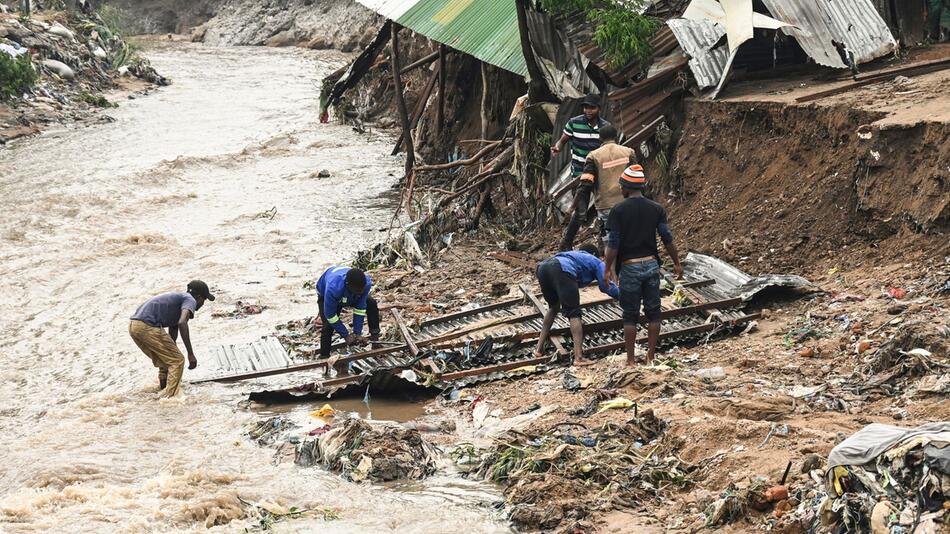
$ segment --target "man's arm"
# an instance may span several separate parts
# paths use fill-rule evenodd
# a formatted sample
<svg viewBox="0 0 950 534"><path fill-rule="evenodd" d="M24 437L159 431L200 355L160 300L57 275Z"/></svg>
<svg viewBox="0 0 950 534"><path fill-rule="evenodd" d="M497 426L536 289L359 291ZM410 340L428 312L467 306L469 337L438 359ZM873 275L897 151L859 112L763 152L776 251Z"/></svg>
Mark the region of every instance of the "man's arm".
<svg viewBox="0 0 950 534"><path fill-rule="evenodd" d="M190 333L188 324L192 311L186 308L181 308L181 315L176 329L181 332L181 337L186 349L189 363L189 369L193 369L197 367L197 360L194 354L190 338Z"/></svg>
<svg viewBox="0 0 950 534"><path fill-rule="evenodd" d="M568 142L571 138L571 134L570 134L565 127L564 132L561 134L561 138L556 141L558 142L553 144L555 145L551 147L551 152L554 154L559 154L564 147L564 143Z"/></svg>
<svg viewBox="0 0 950 534"><path fill-rule="evenodd" d="M616 272L616 265L618 254L618 246L610 243L610 234L615 232L608 232L608 243L605 255L605 281L609 284L613 284L619 286L619 281Z"/></svg>
<svg viewBox="0 0 950 534"><path fill-rule="evenodd" d="M328 288L324 300L324 319L342 338L346 339L350 335L347 329L340 319L338 314L339 308L339 301L341 296Z"/></svg>
<svg viewBox="0 0 950 534"><path fill-rule="evenodd" d="M674 243L672 234L669 228L665 210L661 213L661 219L656 230L660 236L666 250L673 261L674 265L674 273L677 279L681 279L683 275L683 271L680 260L678 250Z"/></svg>
<svg viewBox="0 0 950 534"><path fill-rule="evenodd" d="M619 299L619 286L606 278L607 267L604 262L600 262L597 279L599 288L601 292L610 296L616 299Z"/></svg>
<svg viewBox="0 0 950 534"><path fill-rule="evenodd" d="M353 317L353 334L358 337L362 335L363 322L366 316L367 301L371 286L367 285L365 291L359 296L358 301L354 304Z"/></svg>

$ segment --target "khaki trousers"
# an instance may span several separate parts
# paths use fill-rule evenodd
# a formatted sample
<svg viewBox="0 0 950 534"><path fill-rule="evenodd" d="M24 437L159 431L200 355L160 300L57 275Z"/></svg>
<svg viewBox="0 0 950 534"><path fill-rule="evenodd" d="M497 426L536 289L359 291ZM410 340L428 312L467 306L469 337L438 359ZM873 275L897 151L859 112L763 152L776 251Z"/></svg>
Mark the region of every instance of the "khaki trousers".
<svg viewBox="0 0 950 534"><path fill-rule="evenodd" d="M152 361L153 365L159 369L160 379L167 379L167 384L162 393L161 397L172 397L178 394L183 371L185 358L175 342L171 338L165 329L151 326L139 320L131 320L129 327L129 333L135 343Z"/></svg>

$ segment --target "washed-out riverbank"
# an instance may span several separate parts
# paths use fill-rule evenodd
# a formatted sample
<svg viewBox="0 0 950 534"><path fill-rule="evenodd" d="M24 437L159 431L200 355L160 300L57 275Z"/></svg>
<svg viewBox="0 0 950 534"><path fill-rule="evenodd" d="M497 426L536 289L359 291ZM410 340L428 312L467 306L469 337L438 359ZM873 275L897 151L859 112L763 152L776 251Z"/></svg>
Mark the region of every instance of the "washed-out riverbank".
<svg viewBox="0 0 950 534"><path fill-rule="evenodd" d="M471 506L470 498L441 498L438 489L398 493L343 481L320 470L272 464L269 455L242 437L244 426L259 416L238 406L245 397L238 387L217 385L187 387L182 398L155 401L156 373L127 337L127 317L143 299L162 291L180 289L191 277L208 280L219 299L199 312L192 328L199 363L212 344L249 342L285 319L313 314L314 297L303 285L329 264L342 262L376 239L392 212L377 196L391 188L401 162L387 156L393 140L379 133L358 134L346 126L318 125L317 89L320 79L343 63L341 54L290 49L217 48L177 43L153 44L147 54L160 72L175 79L174 85L110 111L116 122L48 132L0 150L0 304L12 311L0 318L0 430L5 437L0 487L0 529L11 532L90 532L162 532L205 531L205 524L238 515L241 500L334 510L339 519L326 521L322 517L293 521L289 526L330 532L456 530L495 532L507 529L488 510ZM231 308L237 300L254 300L269 309L239 321L211 318L215 308ZM212 530L239 531L248 525L240 519ZM321 169L330 170L331 178L317 178Z"/></svg>

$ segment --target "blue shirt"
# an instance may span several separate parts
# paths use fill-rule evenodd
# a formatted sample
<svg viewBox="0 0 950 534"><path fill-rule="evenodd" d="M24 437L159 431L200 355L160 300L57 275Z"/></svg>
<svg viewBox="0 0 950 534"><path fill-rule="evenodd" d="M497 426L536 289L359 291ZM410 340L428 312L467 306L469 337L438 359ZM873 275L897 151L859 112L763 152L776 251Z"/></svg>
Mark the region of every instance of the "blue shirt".
<svg viewBox="0 0 950 534"><path fill-rule="evenodd" d="M560 252L553 257L560 263L562 271L574 278L580 287L586 286L597 280L600 291L614 298L619 300L619 288L614 284L607 284L605 276L605 263L600 259L584 251L577 251Z"/></svg>
<svg viewBox="0 0 950 534"><path fill-rule="evenodd" d="M187 309L193 314L197 308L196 300L188 292L170 292L153 297L139 307L130 319L142 321L150 326L166 328L178 325L182 309Z"/></svg>
<svg viewBox="0 0 950 534"><path fill-rule="evenodd" d="M339 311L346 306L353 306L353 333L361 336L364 321L366 314L367 300L372 284L370 277L365 274L365 287L363 292L359 294L352 293L346 286L345 280L350 267L331 267L323 273L316 283L317 294L323 299L323 320L330 324L339 335L345 338L350 334L339 318Z"/></svg>

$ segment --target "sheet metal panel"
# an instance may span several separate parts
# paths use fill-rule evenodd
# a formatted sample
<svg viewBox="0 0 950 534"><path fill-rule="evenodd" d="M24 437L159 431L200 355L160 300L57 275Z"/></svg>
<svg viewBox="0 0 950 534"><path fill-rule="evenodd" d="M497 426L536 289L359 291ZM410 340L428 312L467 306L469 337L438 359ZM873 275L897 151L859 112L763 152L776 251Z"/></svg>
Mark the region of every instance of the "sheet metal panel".
<svg viewBox="0 0 950 534"><path fill-rule="evenodd" d="M728 47L724 45L712 48L726 33L724 28L719 24L704 20L700 21L678 18L667 21L668 26L689 58L688 64L700 88L705 88L717 85L723 74L729 55Z"/></svg>
<svg viewBox="0 0 950 534"><path fill-rule="evenodd" d="M886 23L869 0L823 0L819 2L812 0L763 0L764 4L776 18L797 27L781 30L795 37L806 53L819 64L839 68L847 68L831 41L843 42L854 53L856 62L863 63L893 52L898 46Z"/></svg>
<svg viewBox="0 0 950 534"><path fill-rule="evenodd" d="M523 76L528 74L521 46L515 0L358 0L360 4L418 33L452 48L471 55L482 61Z"/></svg>

